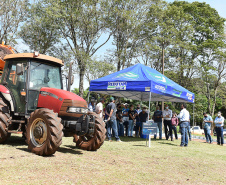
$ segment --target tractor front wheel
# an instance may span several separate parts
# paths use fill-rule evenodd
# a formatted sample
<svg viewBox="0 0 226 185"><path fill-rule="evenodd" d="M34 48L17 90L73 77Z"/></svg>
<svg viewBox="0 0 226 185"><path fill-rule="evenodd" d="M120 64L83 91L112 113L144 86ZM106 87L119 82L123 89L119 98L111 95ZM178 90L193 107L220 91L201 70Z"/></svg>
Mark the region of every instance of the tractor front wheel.
<svg viewBox="0 0 226 185"><path fill-rule="evenodd" d="M98 117L96 113L90 112L89 111L88 115L96 117L95 118L95 122L94 133L93 135L85 136L87 135L82 136L74 135L74 142L75 142L77 147L84 150L91 151L95 151L100 148L100 147L103 143L105 139L106 135L105 123L103 121L100 117Z"/></svg>
<svg viewBox="0 0 226 185"><path fill-rule="evenodd" d="M51 155L54 154L61 144L62 142L63 133L62 128L63 130L63 126L61 123L61 119L51 110L44 108L40 108L42 109L38 109L31 113L31 115L28 121L28 125L26 127L26 141L28 145L28 149L32 152L38 155L45 156Z"/></svg>

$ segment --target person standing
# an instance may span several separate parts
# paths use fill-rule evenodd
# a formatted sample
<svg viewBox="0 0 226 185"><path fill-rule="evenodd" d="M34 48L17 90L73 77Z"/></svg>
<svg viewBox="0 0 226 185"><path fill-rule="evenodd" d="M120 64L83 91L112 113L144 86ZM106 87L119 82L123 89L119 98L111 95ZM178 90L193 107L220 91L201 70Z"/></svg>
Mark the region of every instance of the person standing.
<svg viewBox="0 0 226 185"><path fill-rule="evenodd" d="M124 136L124 128L123 124L122 115L121 104L118 104L117 107L116 117L118 130L118 135L120 136Z"/></svg>
<svg viewBox="0 0 226 185"><path fill-rule="evenodd" d="M140 104L138 104L136 110L135 111L136 115L135 119L136 121L135 132L135 136L138 137L139 137L140 129L139 131L140 127L140 120L139 115L141 111L142 113L141 107L140 109Z"/></svg>
<svg viewBox="0 0 226 185"><path fill-rule="evenodd" d="M159 107L158 105L156 108L156 111L154 112L153 119L156 124L157 122L157 126L159 130L159 138L161 141L162 137L162 116L163 118L162 112ZM156 139L156 133L154 136L154 139Z"/></svg>
<svg viewBox="0 0 226 185"><path fill-rule="evenodd" d="M139 115L140 123L140 128L139 129L140 133L140 137L141 137L142 131L142 124L148 120L148 118L147 107L143 107L142 109L142 113L141 111Z"/></svg>
<svg viewBox="0 0 226 185"><path fill-rule="evenodd" d="M216 128L215 128L217 136L217 143L218 145L222 145L223 147L224 143L224 139L223 130L224 122L224 118L225 117L221 116L221 112L219 110L218 115L215 119L214 121L215 125Z"/></svg>
<svg viewBox="0 0 226 185"><path fill-rule="evenodd" d="M176 113L173 113L173 115L171 119L172 129L172 131L174 131L174 133L176 140L178 139L177 132L177 127L179 123L179 121L177 117L176 118ZM173 133L172 134L172 139L173 137Z"/></svg>
<svg viewBox="0 0 226 185"><path fill-rule="evenodd" d="M126 103L121 105L123 105L122 111L123 119L123 126L125 127L126 135L127 137L128 135L128 131L129 119L128 110L129 112L128 104Z"/></svg>
<svg viewBox="0 0 226 185"><path fill-rule="evenodd" d="M190 115L188 111L186 109L186 105L187 104L183 103L181 105L181 110L179 115L177 116L180 120L181 137L181 142L180 146L183 147L187 147L188 145L188 132L187 130L189 122Z"/></svg>
<svg viewBox="0 0 226 185"><path fill-rule="evenodd" d="M172 109L171 111L166 103L165 106L165 110L163 112L164 123L165 135L167 141L170 135L171 139L171 141L173 140L172 135L172 127L171 123L172 113ZM169 134L168 136L167 128L168 126Z"/></svg>
<svg viewBox="0 0 226 185"><path fill-rule="evenodd" d="M91 101L88 106L88 110L91 112L95 112L95 103L96 101L94 97L92 97L90 101Z"/></svg>
<svg viewBox="0 0 226 185"><path fill-rule="evenodd" d="M117 123L116 118L116 111L117 111L115 103L114 103L115 101L113 97L111 97L110 100L110 102L107 106L106 110L106 114L109 116L107 120L107 136L110 142L111 140L112 142L111 135L111 127L113 131L117 142L121 142L121 141L118 135Z"/></svg>
<svg viewBox="0 0 226 185"><path fill-rule="evenodd" d="M95 110L97 114L97 116L98 114L100 118L103 118L103 108L104 98L100 98L100 100L98 104L96 105Z"/></svg>
<svg viewBox="0 0 226 185"><path fill-rule="evenodd" d="M207 113L203 113L204 118L203 119L203 126L206 139L206 143L210 142L211 145L212 143L212 138L210 134L211 125L213 122L212 118L209 114L208 116Z"/></svg>
<svg viewBox="0 0 226 185"><path fill-rule="evenodd" d="M132 105L130 105L130 110L128 111L129 119L128 133L128 137L133 137L133 134L134 122L136 114L134 110L134 106Z"/></svg>

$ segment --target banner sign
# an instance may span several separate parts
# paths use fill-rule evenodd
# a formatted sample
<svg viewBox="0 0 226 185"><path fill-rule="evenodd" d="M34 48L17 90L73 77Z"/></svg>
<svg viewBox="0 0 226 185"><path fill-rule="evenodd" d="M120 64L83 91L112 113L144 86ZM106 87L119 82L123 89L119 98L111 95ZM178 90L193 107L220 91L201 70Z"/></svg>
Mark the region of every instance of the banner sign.
<svg viewBox="0 0 226 185"><path fill-rule="evenodd" d="M152 120L148 120L150 121L143 122L142 127L142 134L144 135L148 135L152 133L153 134L157 134L157 123L153 123L155 122Z"/></svg>
<svg viewBox="0 0 226 185"><path fill-rule="evenodd" d="M107 90L126 90L127 82L108 82L108 85Z"/></svg>

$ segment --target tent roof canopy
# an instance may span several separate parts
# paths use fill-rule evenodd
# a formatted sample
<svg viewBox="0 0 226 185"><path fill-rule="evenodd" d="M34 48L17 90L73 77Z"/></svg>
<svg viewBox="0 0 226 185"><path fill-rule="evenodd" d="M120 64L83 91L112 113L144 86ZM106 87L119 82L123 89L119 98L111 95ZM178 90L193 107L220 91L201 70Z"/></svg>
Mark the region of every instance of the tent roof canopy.
<svg viewBox="0 0 226 185"><path fill-rule="evenodd" d="M106 94L114 96L123 97L130 99L145 101L149 101L150 93L151 95L151 101L155 101L178 102L185 102L194 103L195 98L194 94L176 83L160 73L154 69L153 69L142 64L137 64L130 67L101 78L91 81L90 87L90 91L97 92L97 93Z"/></svg>

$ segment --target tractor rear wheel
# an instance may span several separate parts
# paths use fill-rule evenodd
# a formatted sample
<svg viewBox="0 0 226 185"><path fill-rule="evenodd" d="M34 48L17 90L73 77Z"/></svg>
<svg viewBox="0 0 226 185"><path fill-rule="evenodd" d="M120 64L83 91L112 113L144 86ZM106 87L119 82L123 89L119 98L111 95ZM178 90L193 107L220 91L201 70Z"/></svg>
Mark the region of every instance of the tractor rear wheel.
<svg viewBox="0 0 226 185"><path fill-rule="evenodd" d="M0 143L4 143L6 140L10 135L8 132L8 127L10 123L9 119L10 117L7 104L6 105L0 97Z"/></svg>
<svg viewBox="0 0 226 185"><path fill-rule="evenodd" d="M103 121L100 117L98 117L96 113L90 112L89 111L88 115L93 116L95 117L95 121L94 134L90 136L85 136L87 135L82 136L74 135L74 142L75 142L77 147L84 150L91 151L95 151L100 148L100 147L103 143L105 139L106 135L105 123Z"/></svg>
<svg viewBox="0 0 226 185"><path fill-rule="evenodd" d="M63 126L61 123L61 119L51 110L44 108L40 108L42 109L38 109L31 113L31 115L28 121L28 125L26 127L26 141L28 145L28 149L32 152L38 155L45 156L51 155L54 154L61 144L62 142L63 133L62 128L63 130Z"/></svg>

